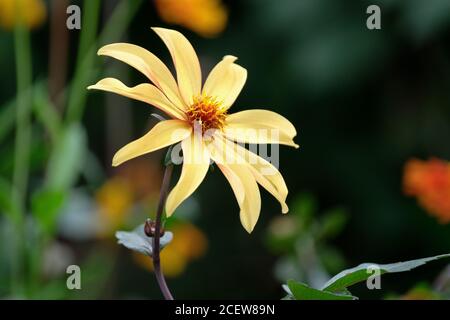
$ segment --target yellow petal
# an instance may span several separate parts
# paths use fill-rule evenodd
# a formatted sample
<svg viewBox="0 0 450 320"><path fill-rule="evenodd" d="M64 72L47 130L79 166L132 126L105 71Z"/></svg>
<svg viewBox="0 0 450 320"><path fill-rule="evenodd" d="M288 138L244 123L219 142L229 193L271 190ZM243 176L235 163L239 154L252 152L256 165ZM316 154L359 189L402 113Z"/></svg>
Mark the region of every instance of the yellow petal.
<svg viewBox="0 0 450 320"><path fill-rule="evenodd" d="M224 140L216 139L213 143L209 144L210 153L212 158L229 182L238 202L240 209L240 219L243 226L248 233L252 232L259 218L261 206L261 201L259 189L254 176L252 174L251 170L247 164L240 164L233 162L223 156L224 152L229 153L235 153L233 157L235 160L240 156L237 154L224 143Z"/></svg>
<svg viewBox="0 0 450 320"><path fill-rule="evenodd" d="M226 120L226 128L224 131L224 135L231 140L244 143L259 144L281 144L291 146L298 148L298 145L292 140L296 135L296 131L291 122L282 116L272 111L254 109L256 110L247 110L229 115Z"/></svg>
<svg viewBox="0 0 450 320"><path fill-rule="evenodd" d="M283 177L279 171L270 163L266 160L243 147L236 144L237 154L242 155L249 165L251 171L257 182L278 200L281 206L282 213L287 213L289 209L286 203L286 199L288 194L288 190L285 182Z"/></svg>
<svg viewBox="0 0 450 320"><path fill-rule="evenodd" d="M216 139L208 144L208 149L210 153L211 158L216 164L220 169L229 182L240 206L241 206L244 200L245 196L245 190L243 185L238 175L229 167L228 163L235 164L238 162L235 159L237 155L233 152L229 153L234 157L230 161L230 157L227 157L227 146L221 142L225 140Z"/></svg>
<svg viewBox="0 0 450 320"><path fill-rule="evenodd" d="M228 165L228 168L233 171L236 176L239 177L245 193L244 201L238 205L240 206L240 220L242 225L247 232L250 233L252 232L259 218L261 207L261 199L259 189L255 179L252 175L250 171L247 166L243 165ZM231 186L232 181L226 176ZM222 170L223 165L218 167ZM239 203L239 199L237 196L238 202Z"/></svg>
<svg viewBox="0 0 450 320"><path fill-rule="evenodd" d="M114 155L113 162L113 166L118 166L124 162L147 153L157 150L176 143L191 135L192 127L187 122L180 120L166 120L158 123L144 136L128 144L122 148Z"/></svg>
<svg viewBox="0 0 450 320"><path fill-rule="evenodd" d="M250 128L252 124L264 125L271 128L276 128L285 132L285 133L293 138L297 135L296 129L290 121L281 115L275 112L267 110L261 109L252 109L230 114L227 118L227 123L232 124L241 124L248 125Z"/></svg>
<svg viewBox="0 0 450 320"><path fill-rule="evenodd" d="M217 163L217 165L228 181L234 193L240 208L240 221L244 228L248 233L252 232L258 220L261 207L261 200L258 187L253 176L245 166L231 165L221 164Z"/></svg>
<svg viewBox="0 0 450 320"><path fill-rule="evenodd" d="M169 218L179 205L186 199L196 190L203 180L209 168L210 157L208 150L204 144L201 135L197 134L191 134L190 136L183 140L181 144L183 152L183 162L181 175L177 183L168 196L166 203L166 214Z"/></svg>
<svg viewBox="0 0 450 320"><path fill-rule="evenodd" d="M166 95L169 100L179 108L183 110L185 107L179 93L177 84L172 74L163 62L153 54L147 50L139 46L126 43L117 43L103 46L98 52L98 54L112 57L128 64L144 74L150 80Z"/></svg>
<svg viewBox="0 0 450 320"><path fill-rule="evenodd" d="M173 30L162 28L152 28L165 43L169 50L176 70L179 90L185 102L189 107L193 102L193 97L199 95L201 90L201 73L200 64L196 52L190 43L180 32Z"/></svg>
<svg viewBox="0 0 450 320"><path fill-rule="evenodd" d="M215 161L213 157L212 157L216 164L222 172L228 181L232 189L240 208L242 206L245 198L245 189L241 181L241 180L237 174L227 166L222 163Z"/></svg>
<svg viewBox="0 0 450 320"><path fill-rule="evenodd" d="M235 164L248 166L252 174L258 183L262 186L280 202L282 212L287 213L289 209L286 203L288 192L285 182L280 172L269 162L243 147L222 137L220 134L216 133L212 144L215 150L211 152L215 161L221 164Z"/></svg>
<svg viewBox="0 0 450 320"><path fill-rule="evenodd" d="M290 146L296 148L300 147L292 140L292 138L284 133L284 132L274 128L267 128L267 126L261 125L254 125L250 128L245 125L238 125L235 124L231 125L227 125L226 129L223 132L224 136L231 140L241 143L258 144L278 144Z"/></svg>
<svg viewBox="0 0 450 320"><path fill-rule="evenodd" d="M240 93L247 79L247 70L233 62L238 58L228 55L212 69L205 82L203 89L203 94L208 96L217 97L217 100L222 102L223 107L228 109L234 102Z"/></svg>
<svg viewBox="0 0 450 320"><path fill-rule="evenodd" d="M245 190L245 198L244 202L241 207L240 216L240 221L244 228L248 233L252 232L259 218L260 213L261 209L261 199L259 189L254 177L251 174L247 167L241 165L237 165L232 168L240 178Z"/></svg>
<svg viewBox="0 0 450 320"><path fill-rule="evenodd" d="M106 78L101 80L96 84L88 87L88 89L96 89L114 93L150 104L156 107L176 119L186 119L186 114L173 105L159 89L149 83L141 84L131 88L125 85L119 80L112 78Z"/></svg>

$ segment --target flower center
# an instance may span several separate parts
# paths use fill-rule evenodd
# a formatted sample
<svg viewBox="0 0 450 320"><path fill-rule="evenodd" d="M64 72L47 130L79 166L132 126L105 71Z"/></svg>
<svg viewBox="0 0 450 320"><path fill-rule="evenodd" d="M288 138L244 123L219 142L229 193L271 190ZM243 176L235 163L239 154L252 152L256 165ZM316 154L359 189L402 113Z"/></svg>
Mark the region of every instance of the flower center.
<svg viewBox="0 0 450 320"><path fill-rule="evenodd" d="M225 119L227 114L227 110L222 108L221 103L217 101L214 97L201 95L194 97L193 103L186 112L189 122L194 126L195 122L202 126L202 133L210 129L222 129L224 125Z"/></svg>

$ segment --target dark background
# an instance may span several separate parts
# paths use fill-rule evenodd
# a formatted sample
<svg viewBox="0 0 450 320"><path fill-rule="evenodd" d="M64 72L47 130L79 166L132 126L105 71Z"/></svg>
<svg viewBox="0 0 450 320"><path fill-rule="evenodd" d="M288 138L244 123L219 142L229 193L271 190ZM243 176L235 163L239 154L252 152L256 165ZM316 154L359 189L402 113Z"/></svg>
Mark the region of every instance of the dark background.
<svg viewBox="0 0 450 320"><path fill-rule="evenodd" d="M170 65L170 57L164 45L151 30L149 26L167 26L182 31L193 44L200 58L204 75L223 55L230 54L239 57L238 63L248 70L248 80L232 111L256 108L270 109L287 117L297 127L299 150L280 146L280 168L289 189L288 205L300 192L314 193L321 211L336 206L344 207L349 217L347 225L333 243L345 258L345 268L364 262L388 263L449 252L450 230L448 225L442 225L418 206L415 200L404 195L402 189L403 166L408 159L415 157L426 159L432 156L450 160L450 2L443 0L382 1L306 0L250 0L226 2L230 15L226 30L215 38L203 38L181 27L166 24L158 17L151 2L146 0L127 30L126 41L146 47ZM193 222L204 231L210 247L203 257L191 263L180 277L167 280L177 298L278 298L283 296L280 284L274 277L273 267L277 258L266 246L267 227L272 219L280 214L278 203L264 191L261 217L251 236L240 226L237 203L226 181L219 171L215 169L195 193L200 206L200 216ZM134 264L127 249L119 252L116 270L99 297L129 298L134 297L160 297L152 275ZM82 122L87 130L89 148L98 158L107 176L115 173L110 167L112 149L107 144L105 94L90 93ZM362 298L377 298L388 292L403 293L420 281L432 281L445 264L440 262L410 273L383 277L383 293L366 291L362 286L355 290ZM15 96L13 42L12 33L2 32L0 37L1 103ZM150 109L142 103L116 98L131 115L129 138L119 135L119 141L113 141L117 148L127 141L139 137L148 128ZM35 79L45 78L48 70L49 23L32 33L32 53ZM382 30L366 29L366 7L377 3L382 9ZM145 81L144 77L129 67L102 74L119 78L129 85ZM1 142L1 175L7 177L11 174L12 139ZM72 31L70 36L69 79L73 72L79 31ZM122 65L112 59L98 57L95 65ZM88 250L96 244L89 243L71 244L79 250ZM37 180L43 172L38 168L32 173ZM86 183L82 178L76 184L81 185ZM152 156L156 161L163 155Z"/></svg>

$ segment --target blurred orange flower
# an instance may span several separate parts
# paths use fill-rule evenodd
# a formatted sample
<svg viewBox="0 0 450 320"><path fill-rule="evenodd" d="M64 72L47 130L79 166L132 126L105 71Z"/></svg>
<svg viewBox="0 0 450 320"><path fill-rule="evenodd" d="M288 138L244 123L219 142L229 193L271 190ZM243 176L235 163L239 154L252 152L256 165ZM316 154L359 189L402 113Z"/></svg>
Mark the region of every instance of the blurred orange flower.
<svg viewBox="0 0 450 320"><path fill-rule="evenodd" d="M156 9L162 20L168 23L180 25L195 32L200 35L206 37L212 37L222 32L226 26L228 18L228 12L220 0L155 0Z"/></svg>
<svg viewBox="0 0 450 320"><path fill-rule="evenodd" d="M192 224L188 223L184 223L176 226L171 230L174 234L174 238L170 245L174 248L175 251L189 259L196 259L204 255L206 251L207 247L207 241L206 237L202 231Z"/></svg>
<svg viewBox="0 0 450 320"><path fill-rule="evenodd" d="M405 194L417 197L419 204L438 219L440 223L446 223L450 222L450 163L441 159L431 158L430 160L424 161L416 159L412 159L407 162L404 169L403 185Z"/></svg>
<svg viewBox="0 0 450 320"><path fill-rule="evenodd" d="M42 24L45 20L47 15L45 6L42 0L0 0L0 25L2 28L10 30L13 29L19 18L23 19L23 23L29 28L32 29Z"/></svg>
<svg viewBox="0 0 450 320"><path fill-rule="evenodd" d="M157 201L159 195L162 178L162 168L158 161L148 161L144 159L134 159L132 162L121 167L118 171L119 176L126 180L135 195L138 199L147 198L152 198Z"/></svg>
<svg viewBox="0 0 450 320"><path fill-rule="evenodd" d="M173 227L171 231L173 232L174 236L172 241L161 253L161 264L164 265L164 274L168 277L176 277L184 272L189 262L204 255L207 249L207 239L202 231L192 224L183 222ZM134 253L134 259L140 266L150 271L153 271L153 265L152 261L148 256L138 253Z"/></svg>
<svg viewBox="0 0 450 320"><path fill-rule="evenodd" d="M106 182L97 192L95 198L100 210L99 211L101 216L102 226L102 230L104 230L106 234L110 234L114 233L116 229L123 225L126 217L133 204L133 193L127 182L122 177L114 177Z"/></svg>
<svg viewBox="0 0 450 320"><path fill-rule="evenodd" d="M116 174L105 182L96 192L95 199L99 208L100 218L102 224L100 236L112 236L116 230L124 226L128 220L133 208L137 203L152 204L156 203L159 193L161 181L161 168L158 162L141 159L136 160L118 170Z"/></svg>

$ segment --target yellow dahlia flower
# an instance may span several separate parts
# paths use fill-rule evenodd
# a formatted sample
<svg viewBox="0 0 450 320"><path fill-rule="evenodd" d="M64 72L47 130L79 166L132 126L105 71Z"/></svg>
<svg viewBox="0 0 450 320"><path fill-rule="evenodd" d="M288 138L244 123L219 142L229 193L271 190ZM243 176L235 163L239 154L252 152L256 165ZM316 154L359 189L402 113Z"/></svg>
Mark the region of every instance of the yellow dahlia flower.
<svg viewBox="0 0 450 320"><path fill-rule="evenodd" d="M168 115L172 119L159 122L144 136L130 143L118 151L113 158L113 166L117 166L133 158L180 142L183 153L182 171L179 180L168 196L165 209L168 217L172 215L176 208L197 189L205 177L211 161L215 162L228 180L240 206L240 221L249 234L253 229L259 217L261 202L258 183L274 196L280 202L283 214L287 212L288 208L285 202L288 190L281 174L271 163L236 143L281 144L297 147L292 138L297 135L294 126L285 118L274 112L256 109L229 114L228 110L234 102L244 85L247 77L247 70L236 64L236 57L227 55L212 69L203 85L199 60L191 44L181 33L169 29L153 28L169 49L176 71L177 81L163 62L150 52L141 47L125 43L110 44L101 48L97 54L112 57L122 61L142 72L153 84L145 83L132 87L128 87L118 80L111 78L104 79L89 88L112 92L153 105Z"/></svg>

